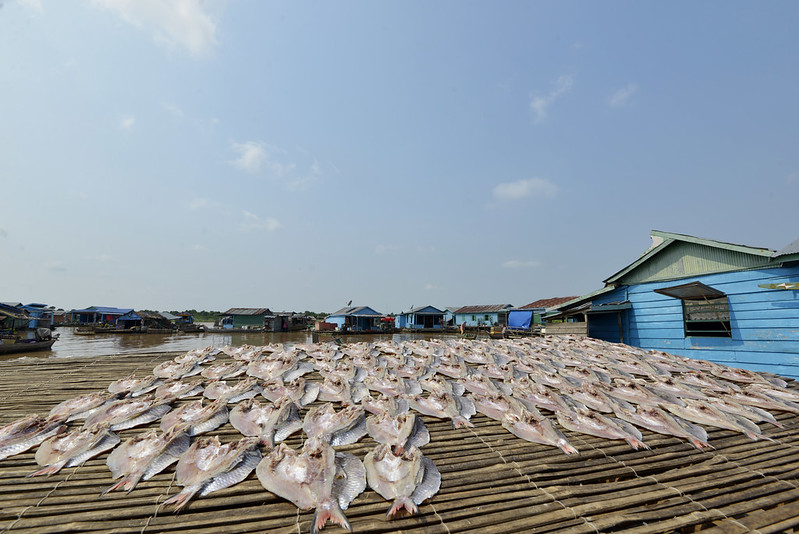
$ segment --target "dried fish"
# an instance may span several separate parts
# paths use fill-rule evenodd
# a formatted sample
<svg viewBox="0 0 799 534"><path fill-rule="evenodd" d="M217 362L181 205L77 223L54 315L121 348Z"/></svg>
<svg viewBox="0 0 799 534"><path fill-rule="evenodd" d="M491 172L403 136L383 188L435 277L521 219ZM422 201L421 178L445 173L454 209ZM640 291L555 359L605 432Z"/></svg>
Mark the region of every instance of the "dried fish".
<svg viewBox="0 0 799 534"><path fill-rule="evenodd" d="M198 400L187 403L164 415L161 419L160 428L165 432L181 429L186 431L190 437L212 431L228 421L229 415L225 399L219 399L207 405L203 405L203 400Z"/></svg>
<svg viewBox="0 0 799 534"><path fill-rule="evenodd" d="M159 434L153 430L128 439L110 453L107 459L106 463L111 471L113 479L123 478L105 490L103 494L120 489L129 492L134 489L140 480L147 480L161 472L170 465L176 462L188 449L190 445L190 438L182 429Z"/></svg>
<svg viewBox="0 0 799 534"><path fill-rule="evenodd" d="M245 436L251 436L259 438L261 444L273 447L275 442L282 441L295 432L302 428L302 420L299 415L299 408L290 398L284 398L273 404L262 405L254 399L245 400L238 404L230 413L229 419L232 426Z"/></svg>
<svg viewBox="0 0 799 534"><path fill-rule="evenodd" d="M356 497L362 493L366 486L366 477L363 463L350 453L336 452L325 440L311 437L306 441L300 454L282 443L263 458L256 468L256 474L263 487L278 496L290 501L301 509L315 509L311 530L313 534L324 528L328 520L347 529L353 530L343 512Z"/></svg>
<svg viewBox="0 0 799 534"><path fill-rule="evenodd" d="M47 439L65 432L67 427L63 425L61 417L53 418L43 418L36 414L32 414L0 428L0 460L22 453L40 444Z"/></svg>
<svg viewBox="0 0 799 534"><path fill-rule="evenodd" d="M429 443L430 439L429 433L421 418L410 412L406 412L395 415L385 413L378 415L371 415L366 418L366 429L369 435L377 442L389 445L398 453L411 446L421 447Z"/></svg>
<svg viewBox="0 0 799 534"><path fill-rule="evenodd" d="M51 437L40 445L35 455L36 462L45 467L28 475L29 477L54 474L64 467L70 467L82 464L87 460L113 447L120 442L120 438L106 427L100 426L96 426L89 428L79 428L67 433Z"/></svg>
<svg viewBox="0 0 799 534"><path fill-rule="evenodd" d="M151 422L160 418L171 409L170 405L150 395L145 395L140 397L123 399L104 405L85 420L84 427L89 428L96 426L107 426L113 431L131 428Z"/></svg>
<svg viewBox="0 0 799 534"><path fill-rule="evenodd" d="M311 409L306 413L302 427L307 436L320 438L334 446L345 445L354 443L367 434L363 407L353 405L344 407L337 413L332 403L326 403Z"/></svg>
<svg viewBox="0 0 799 534"><path fill-rule="evenodd" d="M424 457L417 447L412 446L400 453L394 452L389 444L378 446L367 454L364 460L364 464L368 485L385 499L393 502L386 515L389 519L404 510L411 514L417 513L419 504L436 494L440 488L441 476L434 464L429 458Z"/></svg>
<svg viewBox="0 0 799 534"><path fill-rule="evenodd" d="M229 487L243 480L254 470L261 458L261 454L257 447L258 439L250 437L222 445L216 436L201 438L194 442L178 461L176 469L176 482L185 488L182 491L165 501L164 505L174 505L177 512L196 494L203 496L215 491Z"/></svg>

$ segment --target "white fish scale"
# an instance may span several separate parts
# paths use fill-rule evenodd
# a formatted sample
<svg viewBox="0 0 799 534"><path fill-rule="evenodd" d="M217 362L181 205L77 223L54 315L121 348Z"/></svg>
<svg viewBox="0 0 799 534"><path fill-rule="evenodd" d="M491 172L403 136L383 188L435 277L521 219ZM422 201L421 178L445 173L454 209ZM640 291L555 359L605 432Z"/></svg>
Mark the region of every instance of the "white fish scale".
<svg viewBox="0 0 799 534"><path fill-rule="evenodd" d="M161 472L167 467L178 461L181 456L190 448L190 438L185 434L180 434L180 436L171 442L164 452L160 454L153 454L153 458L145 470L142 476L142 480L148 480L153 476Z"/></svg>
<svg viewBox="0 0 799 534"><path fill-rule="evenodd" d="M363 462L351 453L335 452L335 459L336 473L331 489L333 497L338 501L338 505L342 510L346 510L351 502L359 495L363 492L366 486L366 472Z"/></svg>
<svg viewBox="0 0 799 534"><path fill-rule="evenodd" d="M256 467L261 459L260 451L256 449L250 449L241 454L234 466L229 470L215 477L207 484L202 489L198 495L204 496L216 491L232 486L245 479Z"/></svg>

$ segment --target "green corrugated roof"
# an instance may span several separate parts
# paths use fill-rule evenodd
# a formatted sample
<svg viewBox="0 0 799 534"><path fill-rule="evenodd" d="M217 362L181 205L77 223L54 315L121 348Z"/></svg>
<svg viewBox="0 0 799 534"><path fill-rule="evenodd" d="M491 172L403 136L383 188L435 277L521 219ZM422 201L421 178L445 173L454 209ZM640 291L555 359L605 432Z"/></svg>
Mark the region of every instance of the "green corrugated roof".
<svg viewBox="0 0 799 534"><path fill-rule="evenodd" d="M739 245L685 235L652 230L653 246L637 260L608 278L604 282L611 285L626 285L683 278L707 274L743 270L767 266L770 262L774 251L769 249Z"/></svg>

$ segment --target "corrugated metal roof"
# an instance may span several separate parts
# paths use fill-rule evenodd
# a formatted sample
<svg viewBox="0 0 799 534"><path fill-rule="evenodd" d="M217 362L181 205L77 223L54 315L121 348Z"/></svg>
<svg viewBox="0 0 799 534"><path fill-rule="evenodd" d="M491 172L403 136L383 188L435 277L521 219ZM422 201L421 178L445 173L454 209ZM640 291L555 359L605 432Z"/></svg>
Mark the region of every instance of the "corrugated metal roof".
<svg viewBox="0 0 799 534"><path fill-rule="evenodd" d="M774 253L772 257L777 258L783 256L790 255L799 254L799 238L782 249Z"/></svg>
<svg viewBox="0 0 799 534"><path fill-rule="evenodd" d="M705 274L734 271L762 267L768 264L773 251L768 249L744 246L679 234L670 233L653 230L651 235L655 245L651 247L637 260L605 280L605 284L626 285L683 278Z"/></svg>
<svg viewBox="0 0 799 534"><path fill-rule="evenodd" d="M232 308L223 313L226 315L248 315L250 316L271 314L272 312L267 308Z"/></svg>
<svg viewBox="0 0 799 534"><path fill-rule="evenodd" d="M429 305L421 306L413 308L405 313L414 313L418 315L430 314L431 315L437 315L444 314L444 311L440 310L439 309Z"/></svg>
<svg viewBox="0 0 799 534"><path fill-rule="evenodd" d="M367 306L349 306L336 311L328 316L341 316L352 315L363 316L382 317L382 314Z"/></svg>
<svg viewBox="0 0 799 534"><path fill-rule="evenodd" d="M513 307L511 304L501 304L497 305L481 305L465 306L458 309L453 312L457 314L474 313L493 313L505 311Z"/></svg>
<svg viewBox="0 0 799 534"><path fill-rule="evenodd" d="M113 307L91 306L89 308L78 310L72 310L72 313L96 313L108 315L123 315L133 311L132 307L123 309Z"/></svg>
<svg viewBox="0 0 799 534"><path fill-rule="evenodd" d="M577 296L570 296L566 297L557 297L545 299L540 299L524 306L518 309L524 310L533 309L549 308L556 306L577 298Z"/></svg>

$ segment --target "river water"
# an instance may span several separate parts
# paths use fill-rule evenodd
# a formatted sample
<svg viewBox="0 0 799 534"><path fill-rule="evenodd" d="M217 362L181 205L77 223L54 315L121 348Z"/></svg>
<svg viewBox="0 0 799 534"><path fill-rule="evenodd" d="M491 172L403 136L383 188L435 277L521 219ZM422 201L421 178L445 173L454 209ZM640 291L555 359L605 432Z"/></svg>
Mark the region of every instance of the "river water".
<svg viewBox="0 0 799 534"><path fill-rule="evenodd" d="M6 361L24 358L55 358L88 357L119 354L165 352L184 352L192 349L213 346L220 348L227 345L238 346L246 344L259 346L274 343L310 343L314 341L312 332L252 332L218 333L214 332L161 334L110 334L76 335L73 327L59 327L54 331L60 335L52 350L13 354L0 356L0 360ZM340 339L345 343L364 341L392 340L399 341L424 338L441 337L441 335L404 334L337 335L323 334L318 336L318 341L322 342Z"/></svg>

